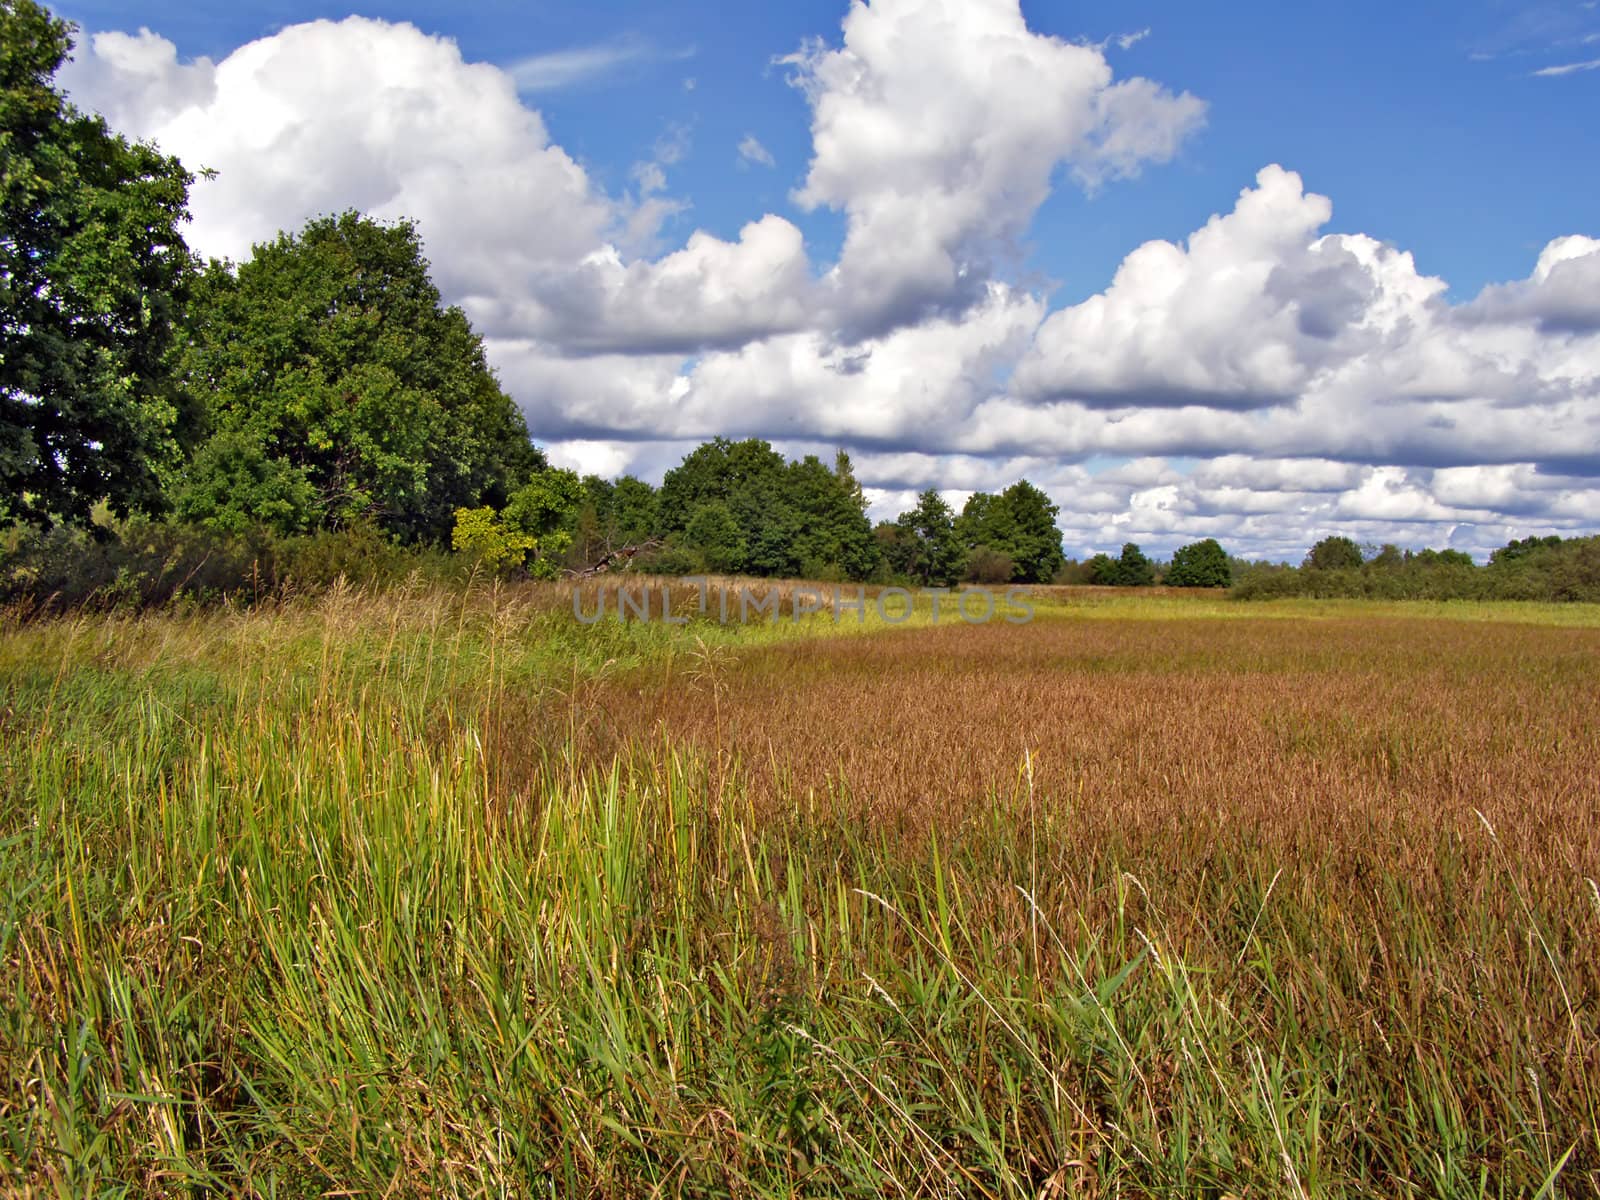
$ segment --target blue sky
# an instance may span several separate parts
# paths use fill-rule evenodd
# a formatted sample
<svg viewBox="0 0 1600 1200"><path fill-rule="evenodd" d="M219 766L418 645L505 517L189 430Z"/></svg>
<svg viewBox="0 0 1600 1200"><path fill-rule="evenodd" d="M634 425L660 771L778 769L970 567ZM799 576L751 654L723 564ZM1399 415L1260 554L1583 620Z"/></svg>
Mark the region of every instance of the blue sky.
<svg viewBox="0 0 1600 1200"><path fill-rule="evenodd" d="M538 433L577 466L657 474L697 438L719 432L857 449L881 515L929 483L959 496L1027 471L1082 518L1068 533L1085 550L1137 533L1158 546L1214 532L1268 556L1336 525L1371 537L1481 549L1506 534L1595 524L1600 500L1569 441L1594 445L1600 353L1587 297L1600 273L1600 135L1600 11L1594 2L1351 3L1335 7L1147 2L1089 5L1008 0L879 0L854 15L847 4L639 4L239 3L226 9L153 2L65 6L90 37L68 82L118 125L231 174L254 208L197 205L197 241L230 254L321 209L351 204L420 220L446 294L466 306ZM381 144L385 103L426 109L481 62L503 68L544 127L527 152L574 161L582 176L558 214L533 211L554 174L513 190L523 224L478 218L479 245L423 182L451 169L481 181L444 140L433 152ZM210 69L258 38L322 67L259 73L271 94L319 96L303 124L349 122L347 133L286 126L235 167L229 148L250 138L258 86ZM1044 122L989 156L924 139L928 118L979 144L1026 116L1030 93L1006 92L1008 53L1022 54L1040 97L1056 93L1062 120L1101 113L1089 143L1055 137ZM388 79L386 92L330 93L327 62L381 60L423 52L392 27L405 21L458 47L460 64L422 54L437 79ZM937 21L961 23L981 62L926 114L873 101L881 85L915 96L919 60L953 77L968 65L938 43ZM916 189L877 179L867 128L886 132L885 152L949 205L918 213ZM526 249L550 228L594 244L556 285L558 251ZM474 276L466 260L526 259L518 286ZM262 158L291 143L324 155L328 170ZM375 22L295 36L298 23L355 14ZM1151 81L1125 110L1101 114L1123 80ZM138 55L91 35L146 30ZM1030 193L1030 137L1049 176L1044 193ZM1093 64L1053 53L1055 41L1096 46ZM824 401L804 389L815 379L846 381ZM1210 240L1191 241L1213 216L1233 214ZM439 109L438 120L474 123L473 111ZM1155 238L1178 249L1128 258ZM1133 149L1096 158L1095 138ZM908 385L906 364L925 362L927 379ZM1506 430L1545 431L1512 448ZM757 246L741 232L768 213ZM594 293L587 308L550 299ZM295 198L297 170L317 177Z"/></svg>
<svg viewBox="0 0 1600 1200"><path fill-rule="evenodd" d="M1600 69L1540 78L1538 69L1600 60L1600 9L1593 3L1513 3L1506 0L1371 2L1312 7L1256 2L1202 5L1187 2L1053 3L1023 3L1030 27L1066 38L1098 41L1149 29L1139 43L1112 56L1117 66L1193 92L1211 106L1207 127L1159 179L1117 183L1092 198L1061 191L1038 216L1034 262L1073 300L1105 285L1124 253L1150 237L1182 238L1210 213L1226 209L1242 182L1266 162L1281 162L1336 199L1335 225L1364 231L1412 249L1422 270L1445 277L1460 295L1521 274L1549 239L1574 231L1600 233ZM562 86L529 90L556 138L601 179L618 187L661 138L687 132L686 154L674 173L675 189L694 205L669 227L733 236L754 209L771 208L804 219L785 199L809 157L808 113L774 60L810 37L834 35L847 4L802 0L776 5L717 2L635 3L241 3L225 6L118 0L62 8L87 30L151 28L174 41L182 55L222 57L238 45L296 22L355 13L406 22L456 39L466 57L506 65L544 55L596 49L595 69ZM772 171L739 170L735 146L753 132L778 161ZM810 218L820 250L837 243L841 224L826 213Z"/></svg>

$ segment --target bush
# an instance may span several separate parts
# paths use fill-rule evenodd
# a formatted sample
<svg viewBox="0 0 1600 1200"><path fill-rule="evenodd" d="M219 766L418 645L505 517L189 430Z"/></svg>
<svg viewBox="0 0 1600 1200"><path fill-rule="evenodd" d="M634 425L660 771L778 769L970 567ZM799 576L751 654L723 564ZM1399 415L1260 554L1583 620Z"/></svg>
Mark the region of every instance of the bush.
<svg viewBox="0 0 1600 1200"><path fill-rule="evenodd" d="M1015 563L1009 555L981 545L971 552L964 575L965 581L983 584L1000 584L1010 582L1015 576Z"/></svg>
<svg viewBox="0 0 1600 1200"><path fill-rule="evenodd" d="M678 576L706 574L708 570L705 560L698 552L675 542L670 542L657 550L640 553L632 560L631 569L643 573L670 576Z"/></svg>
<svg viewBox="0 0 1600 1200"><path fill-rule="evenodd" d="M392 585L419 571L430 577L460 580L470 573L470 560L433 551L402 549L374 527L363 526L285 538L259 526L228 534L183 524L137 517L88 532L59 526L46 530L15 526L6 536L0 564L0 602L20 607L33 616L72 610L106 611L157 608L177 603L206 605L236 600L248 603L276 600L293 593L321 591L341 577L354 584Z"/></svg>
<svg viewBox="0 0 1600 1200"><path fill-rule="evenodd" d="M522 567L530 554L537 549L539 539L504 522L491 507L457 508L451 540L452 548L492 572Z"/></svg>

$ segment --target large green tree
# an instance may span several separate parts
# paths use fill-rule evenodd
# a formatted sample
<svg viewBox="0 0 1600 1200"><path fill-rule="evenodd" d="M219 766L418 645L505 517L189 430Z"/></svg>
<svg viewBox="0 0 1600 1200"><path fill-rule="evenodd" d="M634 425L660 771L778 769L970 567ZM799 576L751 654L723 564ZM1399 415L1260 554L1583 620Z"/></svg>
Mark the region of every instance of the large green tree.
<svg viewBox="0 0 1600 1200"><path fill-rule="evenodd" d="M814 577L826 576L865 580L877 564L878 550L866 512L866 503L847 453L839 450L832 470L815 456L807 456L787 468L790 503L798 519L795 553L800 573Z"/></svg>
<svg viewBox="0 0 1600 1200"><path fill-rule="evenodd" d="M1164 580L1167 585L1178 587L1226 587L1231 583L1232 569L1227 553L1215 539L1206 539L1180 547L1175 553Z"/></svg>
<svg viewBox="0 0 1600 1200"><path fill-rule="evenodd" d="M1006 489L999 498L1012 525L1010 545L998 547L1012 558L1014 565L1014 579L1021 582L1044 583L1053 579L1065 561L1061 533L1056 524L1059 509L1044 492L1024 479Z"/></svg>
<svg viewBox="0 0 1600 1200"><path fill-rule="evenodd" d="M1025 480L1020 480L998 495L977 492L969 498L956 522L957 536L967 549L974 552L985 548L1012 561L1011 578L1019 582L1035 583L1051 581L1064 562L1061 532L1055 524L1059 509L1043 491Z"/></svg>
<svg viewBox="0 0 1600 1200"><path fill-rule="evenodd" d="M1097 554L1089 562L1088 566L1091 579L1095 584L1117 586L1148 586L1154 584L1154 566L1138 545L1130 542L1125 544L1119 557L1115 559L1104 553Z"/></svg>
<svg viewBox="0 0 1600 1200"><path fill-rule="evenodd" d="M164 474L179 458L180 404L171 384L168 355L173 327L195 266L178 228L186 216L191 176L176 159L113 134L100 118L78 112L52 84L72 46L72 27L30 0L0 0L0 506L13 518L86 522L95 503L104 500L119 514L162 507Z"/></svg>
<svg viewBox="0 0 1600 1200"><path fill-rule="evenodd" d="M459 308L444 306L429 274L415 227L406 221L387 225L353 212L312 221L299 235L282 234L236 268L214 261L198 284L180 360L183 383L203 405L208 442L185 473L178 494L179 513L201 524L224 529L259 521L287 531L371 521L404 542L442 541L451 535L456 508L502 508L543 466L543 457L530 441L522 415L487 366L482 343ZM261 486L239 489L226 485L242 471Z"/></svg>
<svg viewBox="0 0 1600 1200"><path fill-rule="evenodd" d="M801 566L795 548L802 521L794 508L787 461L764 440L751 439L735 442L721 437L697 447L676 467L666 473L658 493L658 511L662 532L677 534L695 549L688 527L695 514L706 504L722 503L740 533L744 549L739 569L750 574L765 576L795 575Z"/></svg>

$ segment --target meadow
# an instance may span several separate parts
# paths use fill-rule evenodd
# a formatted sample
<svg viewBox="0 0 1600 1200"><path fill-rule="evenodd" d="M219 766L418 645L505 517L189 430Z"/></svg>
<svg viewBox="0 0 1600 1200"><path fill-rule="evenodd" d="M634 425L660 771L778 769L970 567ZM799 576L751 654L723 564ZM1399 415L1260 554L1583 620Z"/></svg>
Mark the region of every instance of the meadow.
<svg viewBox="0 0 1600 1200"><path fill-rule="evenodd" d="M22 1196L406 1196L1543 1197L1600 1195L1600 606L1287 600L1250 603L1155 591L1036 588L1030 624L812 619L765 624L576 622L562 585L412 585L235 609L5 620L0 648L0 1193Z"/></svg>

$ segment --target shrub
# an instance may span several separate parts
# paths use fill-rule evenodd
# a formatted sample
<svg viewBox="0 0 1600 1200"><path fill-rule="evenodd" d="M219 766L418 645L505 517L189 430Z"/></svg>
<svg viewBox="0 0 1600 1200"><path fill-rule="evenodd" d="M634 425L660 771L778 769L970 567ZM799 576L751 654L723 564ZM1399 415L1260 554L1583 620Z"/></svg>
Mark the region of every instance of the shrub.
<svg viewBox="0 0 1600 1200"><path fill-rule="evenodd" d="M1015 576L1015 565L1011 556L985 546L980 546L971 551L964 576L967 582L986 584L997 584L1010 582Z"/></svg>

